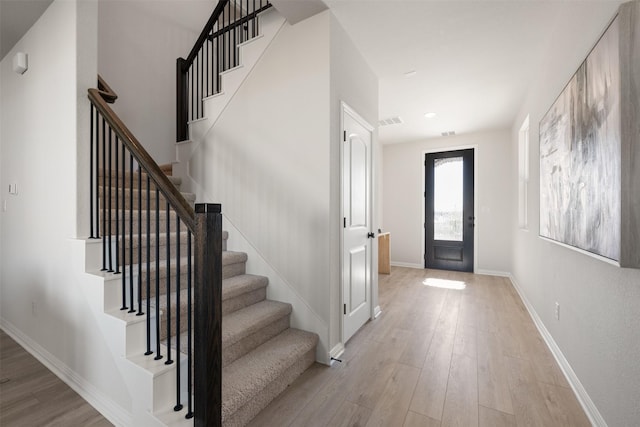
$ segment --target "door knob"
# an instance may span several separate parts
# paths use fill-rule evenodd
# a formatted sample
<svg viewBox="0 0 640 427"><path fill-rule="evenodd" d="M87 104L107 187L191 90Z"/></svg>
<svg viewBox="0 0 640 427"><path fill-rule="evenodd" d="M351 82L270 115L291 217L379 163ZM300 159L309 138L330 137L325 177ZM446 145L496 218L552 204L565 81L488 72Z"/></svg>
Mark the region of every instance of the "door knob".
<svg viewBox="0 0 640 427"><path fill-rule="evenodd" d="M369 238L374 238L375 236L376 235L372 232L369 232L367 236Z"/></svg>

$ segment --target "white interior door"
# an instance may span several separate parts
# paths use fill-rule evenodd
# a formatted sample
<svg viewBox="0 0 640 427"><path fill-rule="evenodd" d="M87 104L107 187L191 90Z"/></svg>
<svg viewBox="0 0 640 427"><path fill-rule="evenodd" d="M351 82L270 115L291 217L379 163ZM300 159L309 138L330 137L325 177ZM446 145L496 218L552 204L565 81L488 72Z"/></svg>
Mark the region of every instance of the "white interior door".
<svg viewBox="0 0 640 427"><path fill-rule="evenodd" d="M372 130L358 116L347 108L343 107L343 211L344 215L343 224L343 339L344 344L371 316L372 239L370 234L372 205L371 188L372 144Z"/></svg>

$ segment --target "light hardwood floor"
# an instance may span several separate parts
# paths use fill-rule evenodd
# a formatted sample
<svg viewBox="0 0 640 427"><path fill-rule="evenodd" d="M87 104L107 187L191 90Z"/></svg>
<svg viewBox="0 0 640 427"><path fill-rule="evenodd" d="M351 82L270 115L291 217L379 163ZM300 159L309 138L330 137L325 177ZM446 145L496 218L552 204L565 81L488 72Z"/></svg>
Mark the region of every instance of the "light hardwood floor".
<svg viewBox="0 0 640 427"><path fill-rule="evenodd" d="M336 363L331 367L315 364L251 422L251 427L266 426L429 426L589 426L590 423L508 279L463 273L393 267L391 275L380 275L379 292L382 315L364 326L347 344L342 363Z"/></svg>
<svg viewBox="0 0 640 427"><path fill-rule="evenodd" d="M103 416L12 339L5 332L0 330L0 426L4 427L45 426L85 426L100 427L113 426Z"/></svg>

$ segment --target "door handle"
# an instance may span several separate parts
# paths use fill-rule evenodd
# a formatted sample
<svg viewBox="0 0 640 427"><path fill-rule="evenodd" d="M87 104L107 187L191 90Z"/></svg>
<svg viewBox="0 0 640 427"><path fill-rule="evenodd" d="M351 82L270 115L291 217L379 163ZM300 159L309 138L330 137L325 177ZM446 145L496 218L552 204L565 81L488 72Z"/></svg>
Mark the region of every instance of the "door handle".
<svg viewBox="0 0 640 427"><path fill-rule="evenodd" d="M374 238L375 236L376 235L372 232L369 232L367 236L369 238Z"/></svg>

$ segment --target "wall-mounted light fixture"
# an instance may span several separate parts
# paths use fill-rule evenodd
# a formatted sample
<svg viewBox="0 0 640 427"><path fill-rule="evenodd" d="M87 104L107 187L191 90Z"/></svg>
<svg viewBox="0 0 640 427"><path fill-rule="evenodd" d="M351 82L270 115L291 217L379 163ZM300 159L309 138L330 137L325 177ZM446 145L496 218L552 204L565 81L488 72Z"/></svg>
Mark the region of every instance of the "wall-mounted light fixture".
<svg viewBox="0 0 640 427"><path fill-rule="evenodd" d="M14 57L13 60L13 69L16 73L20 74L24 74L27 71L28 67L28 56L26 53L22 52L17 52Z"/></svg>

